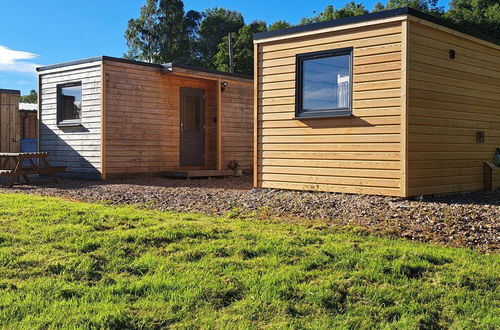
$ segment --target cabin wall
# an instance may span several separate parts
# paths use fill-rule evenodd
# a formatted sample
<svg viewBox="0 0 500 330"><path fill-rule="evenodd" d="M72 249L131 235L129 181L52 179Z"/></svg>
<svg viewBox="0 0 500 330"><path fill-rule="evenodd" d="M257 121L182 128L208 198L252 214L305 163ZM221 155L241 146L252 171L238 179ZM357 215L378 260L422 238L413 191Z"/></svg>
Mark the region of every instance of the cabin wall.
<svg viewBox="0 0 500 330"><path fill-rule="evenodd" d="M67 166L66 173L60 175L77 178L100 179L101 159L101 61L58 68L39 72L40 78L40 112L39 149L44 152L48 152L51 165L58 166ZM82 81L82 125L78 127L57 127L57 84Z"/></svg>
<svg viewBox="0 0 500 330"><path fill-rule="evenodd" d="M222 154L222 169L226 169L231 160L237 160L244 171L249 172L253 171L253 82L248 82L228 81L228 85L222 94L222 115L221 132Z"/></svg>
<svg viewBox="0 0 500 330"><path fill-rule="evenodd" d="M216 168L217 139L216 102L215 82L191 77L184 77L164 72L158 68L119 62L105 61L106 99L105 119L106 123L106 136L105 140L106 150L106 177L143 174L153 174L165 171L182 169L180 165L180 87L202 88L206 90L205 117L206 128L205 135L206 140L205 151L206 165L198 169Z"/></svg>
<svg viewBox="0 0 500 330"><path fill-rule="evenodd" d="M430 27L420 23L411 21L409 27L409 126L408 149L408 192L409 196L475 190L483 188L483 161L492 161L496 148L500 147L500 46L486 45L464 37L443 28ZM476 131L484 131L485 135L484 143L476 143ZM450 59L449 53L450 49L455 50L456 60Z"/></svg>
<svg viewBox="0 0 500 330"><path fill-rule="evenodd" d="M404 192L402 177L404 173L404 154L402 150L404 127L402 120L402 78L404 74L402 63L402 25L400 21L388 23L282 40L257 43L257 60L256 67L258 75L257 106L257 162L256 187L277 188L403 196ZM353 46L353 116L328 119L295 120L295 54L335 49Z"/></svg>

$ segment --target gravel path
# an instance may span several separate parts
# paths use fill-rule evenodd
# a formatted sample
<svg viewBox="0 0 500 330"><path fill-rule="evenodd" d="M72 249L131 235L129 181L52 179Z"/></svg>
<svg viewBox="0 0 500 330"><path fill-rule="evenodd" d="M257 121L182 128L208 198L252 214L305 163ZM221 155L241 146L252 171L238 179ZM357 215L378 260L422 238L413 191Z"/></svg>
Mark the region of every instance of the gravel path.
<svg viewBox="0 0 500 330"><path fill-rule="evenodd" d="M40 182L27 185L18 185L11 189L0 187L0 192L17 192L51 196L57 196L85 201L98 201L113 204L140 204L154 209L204 213L217 215L246 216L253 213L263 218L274 217L285 218L290 221L319 225L356 225L370 232L407 238L414 240L432 242L454 246L463 246L476 248L481 250L498 252L500 248L500 190L493 192L484 191L428 197L423 200L406 200L401 198L312 192L303 192L268 189L252 189L251 179L247 177L241 178L181 180L158 178L112 180L107 182L64 180L58 184Z"/></svg>

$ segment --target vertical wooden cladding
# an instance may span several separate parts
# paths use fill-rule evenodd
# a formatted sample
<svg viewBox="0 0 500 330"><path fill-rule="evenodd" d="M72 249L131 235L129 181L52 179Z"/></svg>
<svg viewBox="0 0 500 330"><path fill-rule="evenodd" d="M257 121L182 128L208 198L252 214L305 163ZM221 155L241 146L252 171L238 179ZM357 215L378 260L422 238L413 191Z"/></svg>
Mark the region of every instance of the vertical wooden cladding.
<svg viewBox="0 0 500 330"><path fill-rule="evenodd" d="M228 162L234 159L238 161L243 170L248 171L252 171L253 167L253 86L251 82L229 81L222 95L221 106L222 104L221 115L221 133L222 169L227 169Z"/></svg>
<svg viewBox="0 0 500 330"><path fill-rule="evenodd" d="M215 81L179 76L166 72L159 68L112 61L105 61L106 99L106 167L108 176L118 176L126 174L155 173L168 170L180 169L179 157L180 151L180 87L187 87L204 89L206 97L205 103L206 143L205 168L216 168L216 142L217 144Z"/></svg>
<svg viewBox="0 0 500 330"><path fill-rule="evenodd" d="M402 168L402 131L401 127L402 95L402 32L401 21L391 23L375 24L346 30L260 43L256 60L257 77L257 186L269 188L281 188L404 196L401 180ZM353 47L353 116L349 117L325 119L295 120L295 54L342 48Z"/></svg>
<svg viewBox="0 0 500 330"><path fill-rule="evenodd" d="M496 148L500 146L500 46L479 41L447 30L426 22L410 21L409 46L410 69L409 76L410 109L409 126L409 195L415 195L474 190L483 188L483 161L492 161ZM485 131L485 144L476 143L476 131ZM450 48L456 51L456 59L449 59Z"/></svg>
<svg viewBox="0 0 500 330"><path fill-rule="evenodd" d="M78 64L47 70L40 72L40 93L39 97L40 107L40 114L39 147L40 151L48 152L51 163L57 166L67 166L65 175L76 177L93 179L100 178L101 164L101 61L95 61L90 63ZM57 125L57 85L71 82L82 82L82 113L81 126L73 127L61 127Z"/></svg>
<svg viewBox="0 0 500 330"><path fill-rule="evenodd" d="M0 90L0 152L19 152L20 131L19 112L18 110L20 97L19 92Z"/></svg>

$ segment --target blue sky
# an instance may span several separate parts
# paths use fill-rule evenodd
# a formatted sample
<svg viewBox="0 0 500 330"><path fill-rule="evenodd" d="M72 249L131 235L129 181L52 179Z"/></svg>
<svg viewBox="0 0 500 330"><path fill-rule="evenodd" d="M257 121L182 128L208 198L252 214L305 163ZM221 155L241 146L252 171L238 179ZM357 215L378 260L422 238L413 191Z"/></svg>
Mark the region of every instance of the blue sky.
<svg viewBox="0 0 500 330"><path fill-rule="evenodd" d="M129 19L138 16L139 10L146 0L0 0L1 7L0 16L0 88L19 89L24 94L37 87L37 77L34 68L38 65L44 65L102 55L121 57L126 50L125 40L123 35ZM194 9L199 11L217 6L239 11L243 14L247 23L258 18L270 23L281 19L297 24L301 17L313 15L313 11L322 11L329 3L338 8L348 1L290 0L286 1L260 0L184 0L186 10ZM371 10L376 0L361 1ZM441 0L441 5L446 5L447 0Z"/></svg>

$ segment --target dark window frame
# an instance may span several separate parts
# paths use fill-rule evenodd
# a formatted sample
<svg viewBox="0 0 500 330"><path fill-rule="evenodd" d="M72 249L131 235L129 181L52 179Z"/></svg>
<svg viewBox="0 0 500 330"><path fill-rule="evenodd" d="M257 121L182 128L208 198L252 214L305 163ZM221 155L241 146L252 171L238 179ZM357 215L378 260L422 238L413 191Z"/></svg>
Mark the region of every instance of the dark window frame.
<svg viewBox="0 0 500 330"><path fill-rule="evenodd" d="M82 120L82 118L77 119L65 120L62 119L63 106L62 93L62 89L67 87L71 87L80 86L81 90L82 91L83 91L82 86L82 82L80 81L76 81L78 82L73 82L58 84L57 87L57 125L60 126L81 126ZM82 117L83 113L83 109L82 111L80 117ZM83 99L83 94L82 97Z"/></svg>
<svg viewBox="0 0 500 330"><path fill-rule="evenodd" d="M347 47L349 48L344 48L297 54L296 57L296 72L295 119L333 118L336 117L345 117L352 116L353 94L353 47ZM303 65L304 61L315 59L339 56L349 55L349 92L349 108L341 108L303 111L302 107L303 103Z"/></svg>

